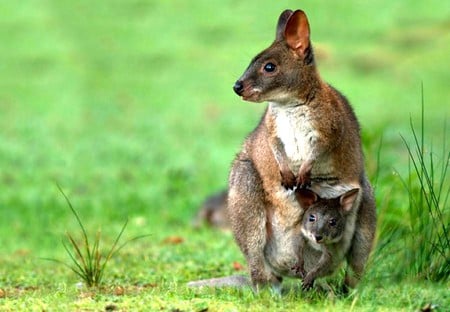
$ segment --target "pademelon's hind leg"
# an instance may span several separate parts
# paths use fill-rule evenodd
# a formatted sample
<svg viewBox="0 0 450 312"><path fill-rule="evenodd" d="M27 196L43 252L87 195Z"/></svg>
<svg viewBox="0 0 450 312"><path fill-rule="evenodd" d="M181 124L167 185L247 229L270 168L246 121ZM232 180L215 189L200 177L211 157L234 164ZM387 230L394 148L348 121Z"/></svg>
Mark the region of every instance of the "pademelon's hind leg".
<svg viewBox="0 0 450 312"><path fill-rule="evenodd" d="M278 289L281 278L274 275L265 263L264 252L267 237L266 220L266 209L265 194L263 188L262 181L251 160L238 156L234 162L231 171L229 181L228 208L228 214L236 241L246 258L248 264L250 277L253 285L257 290L262 287L267 285L271 285Z"/></svg>
<svg viewBox="0 0 450 312"><path fill-rule="evenodd" d="M374 242L376 227L376 211L375 200L373 195L373 191L367 179L364 179L362 186L363 192L355 226L355 231L350 250L347 255L348 268L345 277L344 286L344 290L348 290L348 288L354 288L361 278L362 276Z"/></svg>

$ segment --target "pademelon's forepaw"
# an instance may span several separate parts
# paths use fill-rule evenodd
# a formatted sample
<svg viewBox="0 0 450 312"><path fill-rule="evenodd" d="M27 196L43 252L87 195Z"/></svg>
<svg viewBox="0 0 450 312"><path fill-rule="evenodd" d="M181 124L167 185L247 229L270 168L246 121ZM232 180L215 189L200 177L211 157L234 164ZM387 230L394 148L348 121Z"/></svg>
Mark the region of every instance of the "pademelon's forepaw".
<svg viewBox="0 0 450 312"><path fill-rule="evenodd" d="M280 171L281 178L281 182L282 186L289 190L293 190L297 183L296 178L292 172L293 171L287 170L289 171Z"/></svg>
<svg viewBox="0 0 450 312"><path fill-rule="evenodd" d="M311 186L311 179L312 161L304 161L300 167L296 182L298 188L306 188Z"/></svg>

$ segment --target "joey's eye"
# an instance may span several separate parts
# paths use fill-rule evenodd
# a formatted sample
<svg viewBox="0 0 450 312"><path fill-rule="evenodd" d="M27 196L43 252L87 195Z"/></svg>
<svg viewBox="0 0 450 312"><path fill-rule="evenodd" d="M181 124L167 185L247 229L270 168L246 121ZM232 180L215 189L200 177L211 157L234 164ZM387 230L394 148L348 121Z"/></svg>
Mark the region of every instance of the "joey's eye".
<svg viewBox="0 0 450 312"><path fill-rule="evenodd" d="M269 62L265 64L263 68L265 72L270 73L274 72L276 69L276 65L270 62Z"/></svg>
<svg viewBox="0 0 450 312"><path fill-rule="evenodd" d="M310 215L308 220L310 221L308 222L315 222L316 220L316 216L312 214Z"/></svg>
<svg viewBox="0 0 450 312"><path fill-rule="evenodd" d="M336 219L332 218L334 219L329 220L329 225L334 227L334 225L335 227L337 223Z"/></svg>

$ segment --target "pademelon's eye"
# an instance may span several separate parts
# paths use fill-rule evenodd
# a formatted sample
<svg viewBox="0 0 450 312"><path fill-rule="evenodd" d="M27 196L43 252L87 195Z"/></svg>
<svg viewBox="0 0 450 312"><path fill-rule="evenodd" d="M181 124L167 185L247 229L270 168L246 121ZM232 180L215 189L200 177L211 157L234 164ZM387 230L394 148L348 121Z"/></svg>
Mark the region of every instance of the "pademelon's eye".
<svg viewBox="0 0 450 312"><path fill-rule="evenodd" d="M269 62L265 64L263 68L265 72L270 73L274 72L276 69L276 65L270 62Z"/></svg>
<svg viewBox="0 0 450 312"><path fill-rule="evenodd" d="M337 222L336 219L332 218L334 219L330 219L329 221L329 225L333 227L336 226Z"/></svg>
<svg viewBox="0 0 450 312"><path fill-rule="evenodd" d="M316 220L316 216L312 214L310 215L308 220L310 221L308 222L315 222Z"/></svg>

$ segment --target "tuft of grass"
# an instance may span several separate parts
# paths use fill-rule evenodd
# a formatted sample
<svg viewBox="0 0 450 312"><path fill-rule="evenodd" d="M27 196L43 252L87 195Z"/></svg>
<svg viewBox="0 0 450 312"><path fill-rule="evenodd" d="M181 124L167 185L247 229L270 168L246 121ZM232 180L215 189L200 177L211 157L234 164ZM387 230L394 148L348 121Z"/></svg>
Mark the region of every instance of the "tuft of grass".
<svg viewBox="0 0 450 312"><path fill-rule="evenodd" d="M82 237L82 243L77 242L73 235L68 232L66 234L67 242L63 240L62 242L63 246L71 260L71 264L55 259L46 259L62 264L67 267L80 277L88 287L96 287L101 284L104 274L106 266L110 259L127 244L132 241L148 236L146 235L137 236L126 241L120 245L118 244L123 234L128 223L128 218L125 222L111 247L104 257L100 251L101 234L100 230L96 233L93 243L89 238L80 217L67 196L59 185L56 186L64 197L69 208L77 221L81 231Z"/></svg>
<svg viewBox="0 0 450 312"><path fill-rule="evenodd" d="M446 123L444 123L444 131L442 147L442 152L439 156L434 151L431 143L428 149L425 139L424 104L423 85L422 86L422 98L421 125L420 132L417 131L411 118L410 121L413 143L409 144L402 135L402 138L409 155L409 174L407 179L401 180L408 193L409 204L408 215L409 228L403 237L405 244L402 251L407 262L406 270L411 274L418 277L434 281L444 281L449 279L450 273L450 213L448 203L450 191L450 185L448 177L450 162L450 151L446 145Z"/></svg>

